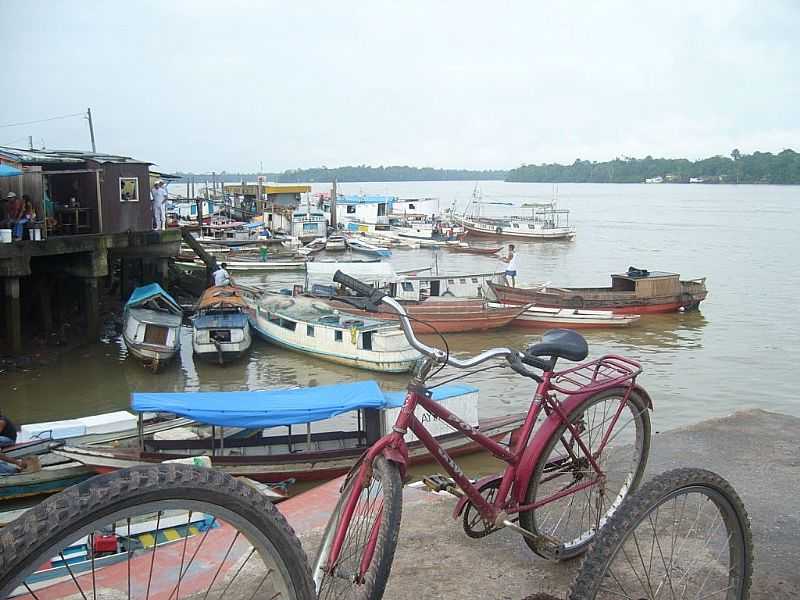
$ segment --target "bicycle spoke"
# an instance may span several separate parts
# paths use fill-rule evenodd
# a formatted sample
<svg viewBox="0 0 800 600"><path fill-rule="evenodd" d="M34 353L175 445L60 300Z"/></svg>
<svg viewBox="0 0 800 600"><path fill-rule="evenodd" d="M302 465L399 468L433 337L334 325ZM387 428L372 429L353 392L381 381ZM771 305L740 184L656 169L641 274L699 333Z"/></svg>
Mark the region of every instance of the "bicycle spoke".
<svg viewBox="0 0 800 600"><path fill-rule="evenodd" d="M87 600L86 596L78 581L73 572L68 562L64 556L63 552L60 552L59 555L63 562L72 580L75 584L83 599L83 600Z"/></svg>
<svg viewBox="0 0 800 600"><path fill-rule="evenodd" d="M154 536L154 541L151 558L150 569L148 577L147 589L146 594L146 600L149 599L150 590L151 586L153 569L155 561L155 557L158 544L158 536L160 529L161 511L158 511L156 524Z"/></svg>

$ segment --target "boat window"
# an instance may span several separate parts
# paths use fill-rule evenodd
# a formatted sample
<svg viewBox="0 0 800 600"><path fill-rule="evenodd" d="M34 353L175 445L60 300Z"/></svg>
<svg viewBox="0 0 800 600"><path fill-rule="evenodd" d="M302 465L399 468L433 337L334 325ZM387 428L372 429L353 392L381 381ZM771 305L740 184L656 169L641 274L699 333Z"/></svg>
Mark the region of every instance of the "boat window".
<svg viewBox="0 0 800 600"><path fill-rule="evenodd" d="M451 279L449 279L447 280L448 284L455 284L455 280Z"/></svg>
<svg viewBox="0 0 800 600"><path fill-rule="evenodd" d="M296 327L296 322L286 319L281 319L280 323L281 327L282 327L290 331L295 331Z"/></svg>
<svg viewBox="0 0 800 600"><path fill-rule="evenodd" d="M462 284L466 284L467 283L465 278L462 278L458 281Z"/></svg>
<svg viewBox="0 0 800 600"><path fill-rule="evenodd" d="M348 205L346 210L347 214L355 214L356 212L356 207L353 205Z"/></svg>
<svg viewBox="0 0 800 600"><path fill-rule="evenodd" d="M268 313L268 320L273 323L277 324L281 324L280 323L281 320L279 316L273 313Z"/></svg>
<svg viewBox="0 0 800 600"><path fill-rule="evenodd" d="M313 326L311 325L307 325L306 331L306 335L309 337L315 337L315 331Z"/></svg>
<svg viewBox="0 0 800 600"><path fill-rule="evenodd" d="M366 350L372 350L372 338L373 332L370 331L362 333L362 348Z"/></svg>
<svg viewBox="0 0 800 600"><path fill-rule="evenodd" d="M379 203L377 207L377 216L385 216L386 214L386 204L384 203Z"/></svg>
<svg viewBox="0 0 800 600"><path fill-rule="evenodd" d="M403 291L410 292L414 291L413 285L411 282L403 281L402 284Z"/></svg>
<svg viewBox="0 0 800 600"><path fill-rule="evenodd" d="M528 228L530 229L534 229L535 228L534 224L528 224Z"/></svg>
<svg viewBox="0 0 800 600"><path fill-rule="evenodd" d="M474 283L478 283L478 278L474 277L472 279L471 277L471 282Z"/></svg>
<svg viewBox="0 0 800 600"><path fill-rule="evenodd" d="M340 342L342 342L343 338L343 335L341 330L336 330L335 333L335 341Z"/></svg>
<svg viewBox="0 0 800 600"><path fill-rule="evenodd" d="M515 228L519 228L519 224L517 223L512 223L512 227Z"/></svg>

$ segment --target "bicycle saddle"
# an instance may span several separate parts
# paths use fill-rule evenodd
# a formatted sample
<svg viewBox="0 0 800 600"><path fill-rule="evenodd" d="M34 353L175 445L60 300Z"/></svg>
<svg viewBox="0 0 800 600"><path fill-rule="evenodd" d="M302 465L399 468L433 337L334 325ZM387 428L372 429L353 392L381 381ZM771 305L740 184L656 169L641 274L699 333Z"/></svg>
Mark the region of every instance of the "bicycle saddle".
<svg viewBox="0 0 800 600"><path fill-rule="evenodd" d="M526 354L533 356L550 356L557 357L576 362L583 360L588 356L588 345L584 337L575 331L567 329L556 329L547 331L542 335L541 342L530 345L527 349Z"/></svg>

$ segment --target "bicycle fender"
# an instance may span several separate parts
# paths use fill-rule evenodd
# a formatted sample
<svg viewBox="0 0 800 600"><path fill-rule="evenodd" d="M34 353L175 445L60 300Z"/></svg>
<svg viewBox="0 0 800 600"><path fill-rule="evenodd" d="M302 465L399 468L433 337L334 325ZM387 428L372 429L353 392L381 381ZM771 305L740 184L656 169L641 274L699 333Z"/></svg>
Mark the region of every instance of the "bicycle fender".
<svg viewBox="0 0 800 600"><path fill-rule="evenodd" d="M545 420L524 452L518 466L513 488L516 501L520 503L524 503L529 483L537 460L552 436L563 422L557 413L553 413ZM572 395L566 398L561 404L562 411L568 415L582 403L599 392L592 391ZM648 393L640 385L634 385L632 390L639 394L645 402L647 407L651 410L653 409L652 401ZM620 388L626 390L627 386Z"/></svg>
<svg viewBox="0 0 800 600"><path fill-rule="evenodd" d="M399 443L395 446L389 445L385 446L381 451L386 460L397 464L400 470L401 478L404 482L407 474L408 454L407 446L404 440L400 439Z"/></svg>
<svg viewBox="0 0 800 600"><path fill-rule="evenodd" d="M458 501L453 511L452 518L456 519L459 517L470 500L465 494ZM502 480L503 474L501 473L483 477L473 484L479 490L482 486L495 480Z"/></svg>

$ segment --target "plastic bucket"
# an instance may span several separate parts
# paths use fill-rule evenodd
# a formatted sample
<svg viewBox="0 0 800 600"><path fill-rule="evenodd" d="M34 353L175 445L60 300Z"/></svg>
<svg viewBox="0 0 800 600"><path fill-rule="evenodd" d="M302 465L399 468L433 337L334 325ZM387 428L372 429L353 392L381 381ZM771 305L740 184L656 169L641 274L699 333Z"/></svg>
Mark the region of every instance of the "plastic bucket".
<svg viewBox="0 0 800 600"><path fill-rule="evenodd" d="M34 228L29 230L29 239L33 241L41 241L41 229L37 228Z"/></svg>
<svg viewBox="0 0 800 600"><path fill-rule="evenodd" d="M0 229L0 243L12 243L12 229Z"/></svg>

